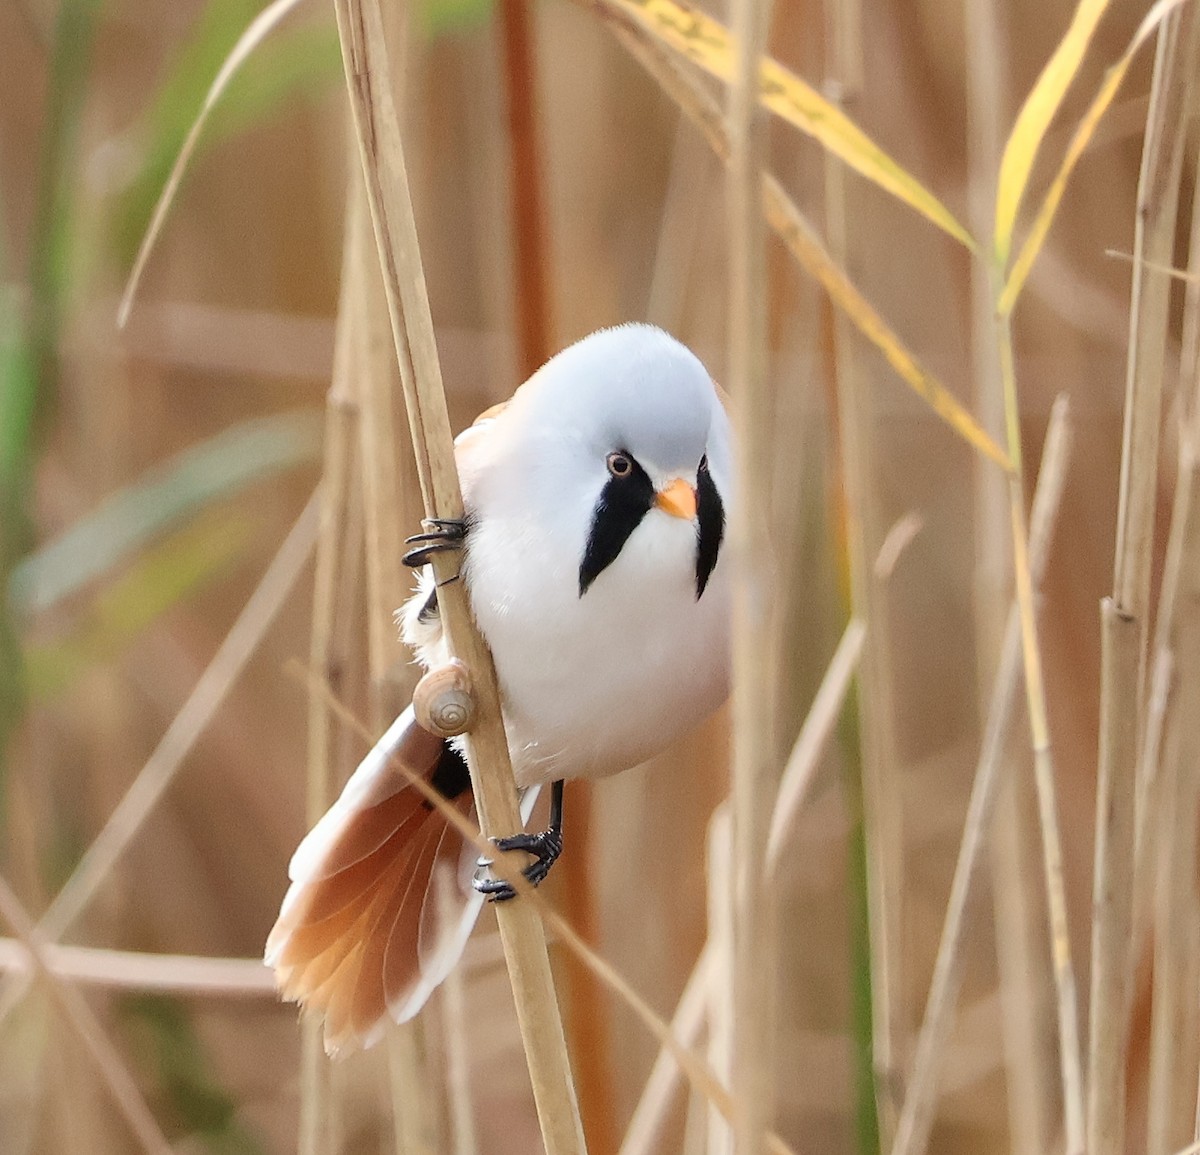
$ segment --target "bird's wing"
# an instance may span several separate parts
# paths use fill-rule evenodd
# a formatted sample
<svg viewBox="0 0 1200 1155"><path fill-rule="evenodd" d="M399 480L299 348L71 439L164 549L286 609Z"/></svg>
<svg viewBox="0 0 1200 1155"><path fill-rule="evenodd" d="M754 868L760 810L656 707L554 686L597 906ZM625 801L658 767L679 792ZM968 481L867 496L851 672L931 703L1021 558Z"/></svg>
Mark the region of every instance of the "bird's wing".
<svg viewBox="0 0 1200 1155"><path fill-rule="evenodd" d="M432 572L429 567L423 567L418 573L418 585L414 594L397 613L403 639L414 650L425 667L430 668L446 660L443 644L443 636ZM467 511L471 510L471 490L481 463L485 461L489 452L489 445L501 427L499 420L512 402L510 398L483 411L468 428L459 433L454 442L455 457Z"/></svg>
<svg viewBox="0 0 1200 1155"><path fill-rule="evenodd" d="M448 901L434 884L442 866L455 873L465 843L459 831L410 784L399 763L428 779L433 776L445 749L443 741L419 728L410 705L357 768L339 798L298 847L290 866L291 885L267 942L265 962L274 968L282 995L325 1017L325 1048L331 1053L376 1042L389 1016L399 1023L413 1016L460 957L483 902L482 896L451 887ZM469 789L453 803L468 814L472 801Z"/></svg>

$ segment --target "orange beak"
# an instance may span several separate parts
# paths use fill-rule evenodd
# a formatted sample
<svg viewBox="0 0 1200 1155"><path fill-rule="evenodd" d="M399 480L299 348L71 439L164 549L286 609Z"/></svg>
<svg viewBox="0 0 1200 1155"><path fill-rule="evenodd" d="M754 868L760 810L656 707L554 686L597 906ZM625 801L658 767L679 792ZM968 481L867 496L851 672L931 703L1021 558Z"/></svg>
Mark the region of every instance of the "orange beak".
<svg viewBox="0 0 1200 1155"><path fill-rule="evenodd" d="M677 478L656 495L655 505L669 514L687 520L695 519L697 511L697 494L695 488L680 478Z"/></svg>

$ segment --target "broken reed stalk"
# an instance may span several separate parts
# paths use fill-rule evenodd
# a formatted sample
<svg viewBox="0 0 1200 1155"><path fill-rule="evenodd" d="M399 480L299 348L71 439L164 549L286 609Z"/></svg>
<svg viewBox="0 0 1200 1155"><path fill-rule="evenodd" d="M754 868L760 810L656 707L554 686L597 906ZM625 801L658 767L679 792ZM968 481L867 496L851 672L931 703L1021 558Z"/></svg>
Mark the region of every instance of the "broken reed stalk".
<svg viewBox="0 0 1200 1155"><path fill-rule="evenodd" d="M1148 912L1155 856L1138 851L1147 841L1141 836L1158 813L1158 739L1153 740L1154 762L1142 755L1150 735L1146 693L1151 580L1159 471L1159 449L1171 285L1170 279L1150 272L1142 262L1170 262L1174 243L1188 94L1195 63L1199 23L1190 7L1171 15L1159 29L1138 192L1116 546L1112 598L1104 608L1104 663L1100 705L1100 734L1094 886L1093 970L1089 1099L1089 1144L1094 1155L1117 1155L1125 1149L1125 1098L1128 1021L1139 902ZM1149 1121L1151 1138L1160 1129L1162 1101L1151 1082ZM1172 609L1169 589L1164 586L1167 604L1159 609L1162 637L1168 639ZM1176 514L1186 518L1186 492ZM1155 1022L1165 1000L1156 997Z"/></svg>
<svg viewBox="0 0 1200 1155"><path fill-rule="evenodd" d="M72 985L54 972L45 954L45 942L18 898L4 878L0 877L0 919L7 922L23 945L48 994L92 1061L118 1109L143 1149L151 1155L171 1155L172 1150L117 1049L109 1039L87 1002Z"/></svg>
<svg viewBox="0 0 1200 1155"><path fill-rule="evenodd" d="M738 451L737 515L732 519L731 541L734 570L733 619L733 765L732 781L733 939L731 1085L736 1111L733 1121L734 1151L741 1155L759 1155L773 1114L775 953L773 896L766 885L765 854L777 777L773 740L778 678L773 659L776 598L755 527L770 505L773 426L767 378L765 239L761 192L766 150L765 124L758 97L760 69L769 26L770 0L733 0L731 27L737 46L734 77L729 92L729 369Z"/></svg>
<svg viewBox="0 0 1200 1155"><path fill-rule="evenodd" d="M407 178L401 135L394 105L379 0L338 0L336 8L342 51L384 281L392 329L406 400L426 515L445 519L462 518L463 507ZM498 905L497 915L547 1155L573 1155L586 1149L543 930L532 903L522 900ZM473 789L484 833L489 836L512 834L521 827L492 659L472 620L463 582L456 580L458 559L448 554L433 555L442 620L450 650L472 670L479 721L466 739Z"/></svg>
<svg viewBox="0 0 1200 1155"><path fill-rule="evenodd" d="M903 1048L907 1017L903 1011L901 961L904 865L900 776L887 768L894 750L887 603L868 557L868 540L878 533L870 503L870 480L874 474L873 414L847 313L831 305L832 363L836 397L837 475L840 495L835 512L840 518L848 583L846 619L872 623L855 686L854 726L844 731L858 745L858 758L847 759L846 774L859 774L860 783L848 792L848 805L861 836L851 838L850 854L863 860L850 866L852 892L863 878L866 894L852 894L853 958L866 960L865 973L852 975L856 1066L856 1119L860 1152L874 1152L889 1144L896 1118L897 1052ZM845 109L861 91L862 61L860 0L848 0L825 9L830 56L826 82ZM827 150L823 152L826 238L831 258L842 270L851 268L851 239L847 224L849 191L844 163Z"/></svg>
<svg viewBox="0 0 1200 1155"><path fill-rule="evenodd" d="M360 183L353 174L348 191L349 214L344 234L340 292L331 383L327 394L320 513L315 565L309 666L336 697L343 697L343 672L346 666L339 651L342 639L337 636L338 604L348 583L342 571L352 483L360 412L354 390L356 329L362 323L359 305L361 270L356 231L365 227L365 204L353 194ZM322 1037L323 1027L316 1015L302 1019L298 1155L318 1155L337 1146L329 1131L328 1101L332 1088ZM329 709L322 695L309 691L307 709L306 825L311 829L334 801L336 757Z"/></svg>
<svg viewBox="0 0 1200 1155"><path fill-rule="evenodd" d="M313 548L318 522L318 495L312 495L220 646L149 758L37 925L42 941L57 941L83 912L157 804L289 596ZM0 1024L27 990L27 977L13 974L0 983Z"/></svg>
<svg viewBox="0 0 1200 1155"><path fill-rule="evenodd" d="M1088 1145L1093 1155L1117 1155L1124 1150L1124 1130L1128 1010L1130 993L1134 831L1134 789L1138 743L1138 712L1129 708L1139 697L1138 677L1140 636L1137 619L1108 597L1100 602L1101 684L1092 914L1092 968L1089 1024Z"/></svg>
<svg viewBox="0 0 1200 1155"><path fill-rule="evenodd" d="M1053 972L1055 983L1060 1069L1067 1155L1082 1155L1086 1148L1084 1094L1077 987L1071 952L1054 770L1029 550L1029 535L1024 500L1019 399L1015 376L1013 336L1010 317L997 311L996 318L1001 375L1004 391L1007 450L1013 465L1008 478L1016 602L1020 613L1025 692L1039 814ZM996 282L993 289L998 301L1001 286Z"/></svg>
<svg viewBox="0 0 1200 1155"><path fill-rule="evenodd" d="M969 900L978 874L983 847L993 824L993 814L1005 753L1014 724L1021 671L1021 624L1018 606L1011 605L991 692L986 722L945 917L911 1074L891 1154L896 1155L924 1155L936 1114L938 1079L952 1027L964 962L963 949ZM1035 587L1040 586L1047 565L1070 456L1070 435L1067 398L1060 394L1051 411L1030 519L1030 564Z"/></svg>

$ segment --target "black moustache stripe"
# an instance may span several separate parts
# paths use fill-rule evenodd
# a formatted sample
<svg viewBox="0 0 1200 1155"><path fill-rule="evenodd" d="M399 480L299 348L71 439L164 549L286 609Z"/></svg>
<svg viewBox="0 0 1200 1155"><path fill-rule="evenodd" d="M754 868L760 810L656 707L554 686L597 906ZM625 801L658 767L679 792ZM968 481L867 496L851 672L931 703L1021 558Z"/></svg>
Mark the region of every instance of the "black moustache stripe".
<svg viewBox="0 0 1200 1155"><path fill-rule="evenodd" d="M696 577L697 601L702 596L717 561L723 538L725 518L723 503L710 473L706 458L701 463L697 477L697 544Z"/></svg>
<svg viewBox="0 0 1200 1155"><path fill-rule="evenodd" d="M600 574L615 561L629 538L654 504L655 493L649 477L638 463L630 457L633 467L630 473L623 477L611 476L602 491L594 511L587 545L579 571L579 591L581 598Z"/></svg>

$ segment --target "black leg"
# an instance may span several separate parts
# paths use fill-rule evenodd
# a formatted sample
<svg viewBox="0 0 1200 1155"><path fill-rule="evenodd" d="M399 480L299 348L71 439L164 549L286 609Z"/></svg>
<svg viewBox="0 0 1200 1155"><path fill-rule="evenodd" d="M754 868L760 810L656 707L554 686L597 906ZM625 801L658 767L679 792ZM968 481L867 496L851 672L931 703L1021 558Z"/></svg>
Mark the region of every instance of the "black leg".
<svg viewBox="0 0 1200 1155"><path fill-rule="evenodd" d="M535 856L535 860L522 872L527 881L535 887L541 883L562 852L563 846L563 804L564 780L556 780L551 787L550 823L548 829L534 833L522 832L511 837L492 840L500 851L523 850ZM473 883L474 888L492 901L506 901L515 897L517 892L509 883L501 879L477 878Z"/></svg>
<svg viewBox="0 0 1200 1155"><path fill-rule="evenodd" d="M418 568L427 564L434 553L460 549L467 533L468 523L465 519L424 519L422 525L426 532L407 538L405 544L411 547L403 556L403 563L409 567Z"/></svg>

